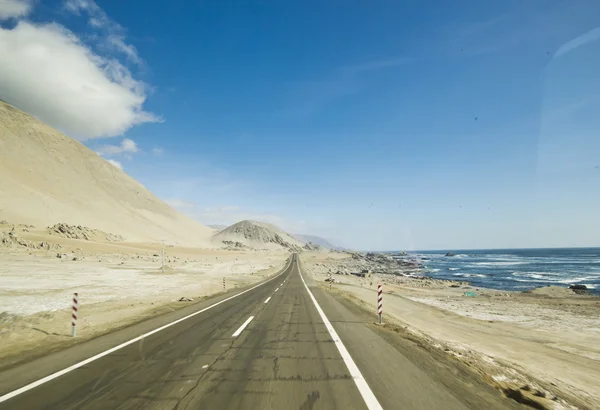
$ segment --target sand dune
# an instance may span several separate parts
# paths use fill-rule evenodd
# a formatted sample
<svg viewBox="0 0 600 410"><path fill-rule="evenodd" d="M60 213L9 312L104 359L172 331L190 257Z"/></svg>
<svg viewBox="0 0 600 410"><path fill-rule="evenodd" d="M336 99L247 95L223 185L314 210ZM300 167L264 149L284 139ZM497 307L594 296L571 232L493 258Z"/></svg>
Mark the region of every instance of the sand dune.
<svg viewBox="0 0 600 410"><path fill-rule="evenodd" d="M80 225L123 236L126 241L159 241L198 246L210 246L209 238L214 231L177 212L155 196L138 182L82 144L66 136L22 111L0 101L0 220L4 219L12 223L26 223L44 227L63 222L74 225Z"/></svg>

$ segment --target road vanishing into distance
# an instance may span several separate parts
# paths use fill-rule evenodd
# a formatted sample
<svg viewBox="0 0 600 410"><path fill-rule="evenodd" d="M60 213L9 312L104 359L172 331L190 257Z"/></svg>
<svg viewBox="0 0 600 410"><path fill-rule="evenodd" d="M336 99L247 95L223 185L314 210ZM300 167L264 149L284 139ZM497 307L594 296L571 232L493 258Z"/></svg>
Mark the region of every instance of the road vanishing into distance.
<svg viewBox="0 0 600 410"><path fill-rule="evenodd" d="M523 408L519 404L505 398L442 353L437 355L397 333L376 324L375 298L370 312L345 299L336 292L319 286L302 270L298 255L293 254L281 273L257 285L235 290L10 368L0 371L0 409L272 409L276 410L289 409L490 409Z"/></svg>

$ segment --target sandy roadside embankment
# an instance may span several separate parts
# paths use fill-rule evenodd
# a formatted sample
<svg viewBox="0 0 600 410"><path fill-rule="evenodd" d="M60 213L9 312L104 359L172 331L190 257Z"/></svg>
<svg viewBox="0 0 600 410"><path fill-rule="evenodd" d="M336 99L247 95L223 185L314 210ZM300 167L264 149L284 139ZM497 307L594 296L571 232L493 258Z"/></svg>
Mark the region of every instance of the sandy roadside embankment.
<svg viewBox="0 0 600 410"><path fill-rule="evenodd" d="M44 236L41 232L19 232L19 238L25 238L36 245L44 241L51 243L50 249L27 248L22 246L0 247L0 359L6 366L24 358L93 337L128 324L178 308L191 303L177 301L183 297L195 300L222 292L224 278L227 290L257 282L281 270L290 255L286 252L231 251L165 246L166 273L161 272L161 245L114 242L96 242ZM71 337L70 314L71 299L74 292L79 292L80 308L76 340Z"/></svg>
<svg viewBox="0 0 600 410"><path fill-rule="evenodd" d="M339 292L368 309L375 311L376 291L377 283L384 283L384 316L387 322L396 323L406 328L435 348L442 349L470 366L491 384L507 393L529 397L548 408L568 408L567 403L582 408L599 408L600 402L600 298L576 295L567 288L542 288L526 293L474 288L465 283L405 277L380 273L361 278L355 276L335 273L356 270L357 260L346 254L322 254L308 253L301 256L304 270L323 283L330 275L335 281L332 291ZM467 291L476 293L474 297L464 296ZM377 270L377 264L371 264L372 269Z"/></svg>

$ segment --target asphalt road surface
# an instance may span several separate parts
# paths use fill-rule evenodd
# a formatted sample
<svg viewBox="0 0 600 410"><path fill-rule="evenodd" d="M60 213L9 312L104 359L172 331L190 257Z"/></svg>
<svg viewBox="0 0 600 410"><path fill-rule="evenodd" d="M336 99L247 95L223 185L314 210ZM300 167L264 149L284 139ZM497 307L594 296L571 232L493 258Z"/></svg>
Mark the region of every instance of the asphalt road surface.
<svg viewBox="0 0 600 410"><path fill-rule="evenodd" d="M426 350L375 324L375 317L326 289L320 289L302 270L295 254L280 275L256 287L250 287L238 296L239 290L194 305L4 371L0 373L0 409L296 409L471 409L520 408L518 404L507 399L446 359L431 356ZM180 321L150 335L143 335L176 320ZM80 362L98 354L103 356L85 363ZM128 345L111 351L105 351L124 343ZM60 376L47 376L62 370Z"/></svg>

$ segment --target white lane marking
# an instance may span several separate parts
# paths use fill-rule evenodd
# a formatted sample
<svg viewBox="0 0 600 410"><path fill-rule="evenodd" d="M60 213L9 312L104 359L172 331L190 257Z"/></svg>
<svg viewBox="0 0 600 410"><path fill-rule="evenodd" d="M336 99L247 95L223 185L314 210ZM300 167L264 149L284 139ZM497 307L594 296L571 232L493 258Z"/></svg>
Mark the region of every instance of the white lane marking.
<svg viewBox="0 0 600 410"><path fill-rule="evenodd" d="M276 288L275 291L276 292L280 289L278 288Z"/></svg>
<svg viewBox="0 0 600 410"><path fill-rule="evenodd" d="M208 368L208 365L203 365L202 367L203 369Z"/></svg>
<svg viewBox="0 0 600 410"><path fill-rule="evenodd" d="M158 328L144 334L91 357L66 368L49 375L13 391L0 396L0 403L1 403L32 389L88 364L145 338L186 320L219 305L244 294L253 290L281 276L290 267L291 261L283 270L280 274L264 282L246 290L222 300L212 305Z"/></svg>
<svg viewBox="0 0 600 410"><path fill-rule="evenodd" d="M264 303L266 303L264 304L268 303L271 298L272 297L268 297L265 301Z"/></svg>
<svg viewBox="0 0 600 410"><path fill-rule="evenodd" d="M241 333L246 327L254 318L254 316L251 316L233 333L232 337L236 337L240 335Z"/></svg>
<svg viewBox="0 0 600 410"><path fill-rule="evenodd" d="M358 368L333 327L306 284L299 269L298 270L299 274L304 285L318 312L325 325L337 348L349 371L366 405L369 410L383 410L380 404Z"/></svg>

